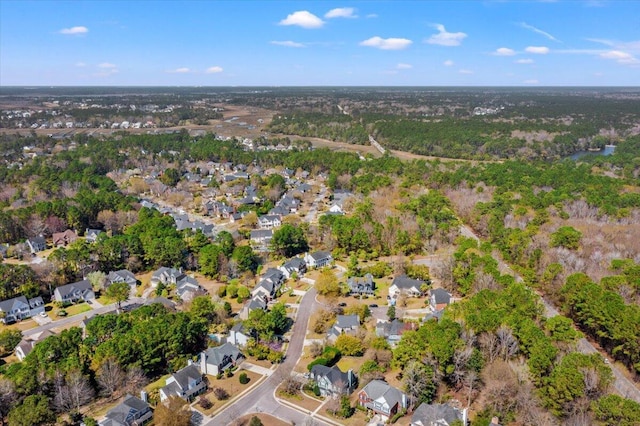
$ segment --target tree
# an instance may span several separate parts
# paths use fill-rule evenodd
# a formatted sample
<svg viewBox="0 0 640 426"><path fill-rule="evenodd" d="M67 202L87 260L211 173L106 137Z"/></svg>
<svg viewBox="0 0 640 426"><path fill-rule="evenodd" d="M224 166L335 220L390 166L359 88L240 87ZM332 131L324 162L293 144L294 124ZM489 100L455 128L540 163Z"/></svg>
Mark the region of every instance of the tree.
<svg viewBox="0 0 640 426"><path fill-rule="evenodd" d="M273 237L271 241L272 250L276 253L287 258L288 258L307 251L309 247L304 233L302 229L291 224L285 223L273 233Z"/></svg>
<svg viewBox="0 0 640 426"><path fill-rule="evenodd" d="M591 408L597 420L607 425L632 426L637 425L638 419L640 419L640 404L632 400L620 397L620 396L611 394L603 397L598 400L591 403Z"/></svg>
<svg viewBox="0 0 640 426"><path fill-rule="evenodd" d="M14 388L15 388L14 384L11 380L4 378L0 378L0 424L4 425L3 419L9 414L10 409L17 399L17 395Z"/></svg>
<svg viewBox="0 0 640 426"><path fill-rule="evenodd" d="M194 316L198 318L203 318L209 323L213 322L217 316L216 311L216 307L213 302L209 296L196 296L191 302L191 304L189 312Z"/></svg>
<svg viewBox="0 0 640 426"><path fill-rule="evenodd" d="M98 271L94 271L86 275L87 279L91 284L94 291L98 291L103 289L107 281L107 276L104 272Z"/></svg>
<svg viewBox="0 0 640 426"><path fill-rule="evenodd" d="M200 250L199 254L198 263L200 267L200 271L206 276L212 278L217 276L219 272L220 264L220 257L225 255L221 246L213 244L210 244L205 246Z"/></svg>
<svg viewBox="0 0 640 426"><path fill-rule="evenodd" d="M82 375L81 371L76 369L68 373L66 377L62 377L62 375L59 371L55 379L56 385L56 392L54 400L55 405L62 411L69 411L74 410L79 413L81 406L91 401L94 395L94 391L86 377Z"/></svg>
<svg viewBox="0 0 640 426"><path fill-rule="evenodd" d="M237 265L240 272L249 271L256 272L258 265L258 259L251 247L246 245L244 246L238 246L234 248L232 255L232 259L235 260Z"/></svg>
<svg viewBox="0 0 640 426"><path fill-rule="evenodd" d="M122 302L128 300L130 292L130 287L128 283L124 282L117 282L112 284L108 287L106 291L106 295L111 298L115 299L118 305L119 310Z"/></svg>
<svg viewBox="0 0 640 426"><path fill-rule="evenodd" d="M25 398L21 404L13 408L9 414L9 426L31 426L40 425L54 421L55 417L49 406L47 397L43 395L30 395Z"/></svg>
<svg viewBox="0 0 640 426"><path fill-rule="evenodd" d="M551 247L563 247L572 250L578 249L582 233L574 228L569 226L560 227L556 232L551 234Z"/></svg>
<svg viewBox="0 0 640 426"><path fill-rule="evenodd" d="M403 371L403 387L410 401L410 411L422 403L430 403L435 395L437 387L434 378L434 371L429 367L418 361L411 361Z"/></svg>
<svg viewBox="0 0 640 426"><path fill-rule="evenodd" d="M171 396L163 403L158 404L154 412L154 424L157 426L189 426L191 422L191 411L187 402L181 398L176 396Z"/></svg>
<svg viewBox="0 0 640 426"><path fill-rule="evenodd" d="M180 172L174 168L167 168L160 177L159 180L166 185L174 187L177 184L181 177Z"/></svg>
<svg viewBox="0 0 640 426"><path fill-rule="evenodd" d="M126 377L124 372L118 363L112 358L108 358L101 364L97 374L97 380L105 396L113 397L114 395L122 386Z"/></svg>
<svg viewBox="0 0 640 426"><path fill-rule="evenodd" d="M334 345L343 355L350 356L361 356L364 352L364 346L362 342L358 337L349 335L344 333L339 335L336 340Z"/></svg>
<svg viewBox="0 0 640 426"><path fill-rule="evenodd" d="M6 353L12 352L20 342L22 338L22 333L20 330L12 329L6 329L0 333L0 355Z"/></svg>
<svg viewBox="0 0 640 426"><path fill-rule="evenodd" d="M337 278L331 269L323 269L315 283L315 287L318 293L322 295L331 296L337 297L340 293L340 288L339 283Z"/></svg>
<svg viewBox="0 0 640 426"><path fill-rule="evenodd" d="M249 426L263 426L263 424L261 420L256 416L254 416L250 419Z"/></svg>
<svg viewBox="0 0 640 426"><path fill-rule="evenodd" d="M396 310L394 305L390 305L387 311L387 314L389 321L392 321L396 319Z"/></svg>

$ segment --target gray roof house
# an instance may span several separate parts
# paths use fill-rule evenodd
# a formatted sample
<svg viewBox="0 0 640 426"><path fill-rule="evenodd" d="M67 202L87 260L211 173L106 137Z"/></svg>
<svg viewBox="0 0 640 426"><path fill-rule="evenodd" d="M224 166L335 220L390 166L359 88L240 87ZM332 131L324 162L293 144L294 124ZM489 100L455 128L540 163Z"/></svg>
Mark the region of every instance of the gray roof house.
<svg viewBox="0 0 640 426"><path fill-rule="evenodd" d="M390 287L389 288L389 295L391 299L395 299L401 294L403 294L414 297L420 297L423 293L421 287L424 283L423 281L410 278L405 275L401 275L394 278Z"/></svg>
<svg viewBox="0 0 640 426"><path fill-rule="evenodd" d="M93 229L87 228L85 231L85 237L86 241L90 243L94 243L98 241L97 240L102 231L98 229Z"/></svg>
<svg viewBox="0 0 640 426"><path fill-rule="evenodd" d="M161 267L152 274L150 282L153 287L157 287L158 283L162 283L166 285L171 284L177 284L178 281L185 277L185 275L181 269L169 268L165 267Z"/></svg>
<svg viewBox="0 0 640 426"><path fill-rule="evenodd" d="M280 215L263 215L258 218L258 224L259 228L264 229L272 229L278 227L282 224Z"/></svg>
<svg viewBox="0 0 640 426"><path fill-rule="evenodd" d="M127 270L123 269L122 270L114 271L109 272L107 279L107 286L119 282L123 282L127 283L130 287L135 287L137 283L137 280L133 273Z"/></svg>
<svg viewBox="0 0 640 426"><path fill-rule="evenodd" d="M359 405L368 409L379 415L385 420L390 418L403 409L407 409L407 396L402 392L396 388L381 380L371 380L358 394L358 401Z"/></svg>
<svg viewBox="0 0 640 426"><path fill-rule="evenodd" d="M466 410L467 409L461 410L454 408L447 404L430 404L422 403L414 412L411 418L410 426L448 426L457 420L462 421L463 425L467 425Z"/></svg>
<svg viewBox="0 0 640 426"><path fill-rule="evenodd" d="M177 396L189 401L207 389L207 385L203 378L203 376L198 368L195 364L191 363L190 365L172 374L166 381L166 385L159 390L161 402L167 399L171 396Z"/></svg>
<svg viewBox="0 0 640 426"><path fill-rule="evenodd" d="M328 341L334 342L340 334L344 333L354 335L358 329L360 325L359 316L354 314L355 315L337 315L336 322L328 332L327 337Z"/></svg>
<svg viewBox="0 0 640 426"><path fill-rule="evenodd" d="M237 347L232 344L227 342L220 346L207 349L200 354L200 369L203 374L216 375L226 370L239 364L245 358Z"/></svg>
<svg viewBox="0 0 640 426"><path fill-rule="evenodd" d="M190 301L195 297L199 295L205 294L207 292L199 284L197 280L192 277L186 276L177 282L176 293L182 301Z"/></svg>
<svg viewBox="0 0 640 426"><path fill-rule="evenodd" d="M304 255L304 260L308 266L312 268L320 268L328 265L332 263L333 259L330 253L325 251L318 251L310 254L308 253Z"/></svg>
<svg viewBox="0 0 640 426"><path fill-rule="evenodd" d="M294 273L299 277L303 275L307 270L306 266L306 262L301 258L297 257L286 261L283 265L278 268L287 279L291 278Z"/></svg>
<svg viewBox="0 0 640 426"><path fill-rule="evenodd" d="M322 396L345 395L351 394L357 385L357 380L352 370L348 370L347 372L342 372L337 366L329 367L322 365L314 365L311 370L310 374L310 378L316 382Z"/></svg>
<svg viewBox="0 0 640 426"><path fill-rule="evenodd" d="M107 412L105 417L106 418L99 422L99 426L140 426L151 419L153 417L153 413L148 403L132 395L126 395L122 402Z"/></svg>
<svg viewBox="0 0 640 426"><path fill-rule="evenodd" d="M17 358L22 362L38 343L42 341L51 336L56 334L49 330L44 330L44 331L27 336L23 337L19 344L15 347L15 354Z"/></svg>
<svg viewBox="0 0 640 426"><path fill-rule="evenodd" d="M29 247L32 254L42 251L46 249L46 242L45 238L41 235L40 236L28 239L27 240L26 242Z"/></svg>
<svg viewBox="0 0 640 426"><path fill-rule="evenodd" d="M247 302L245 304L239 313L239 317L244 320L248 319L250 312L257 309L266 310L267 308L267 304L268 296L261 293L257 293Z"/></svg>
<svg viewBox="0 0 640 426"><path fill-rule="evenodd" d="M230 329L229 334L227 341L232 344L238 346L246 346L251 336L245 330L242 322L238 322Z"/></svg>
<svg viewBox="0 0 640 426"><path fill-rule="evenodd" d="M89 280L83 280L78 282L57 287L54 292L54 297L57 302L67 302L74 303L81 300L84 301L95 299L95 295Z"/></svg>
<svg viewBox="0 0 640 426"><path fill-rule="evenodd" d="M6 300L0 302L0 312L4 313L4 317L0 320L5 323L15 322L15 321L31 317L31 310L27 299L23 296L18 296L18 297Z"/></svg>
<svg viewBox="0 0 640 426"><path fill-rule="evenodd" d="M433 311L440 311L451 303L451 294L443 289L440 288L436 289L432 289L430 292L430 305Z"/></svg>
<svg viewBox="0 0 640 426"><path fill-rule="evenodd" d="M374 295L375 285L373 280L373 276L368 272L364 277L352 277L347 280L347 284L351 295Z"/></svg>
<svg viewBox="0 0 640 426"><path fill-rule="evenodd" d="M400 341L401 336L405 331L414 329L413 324L411 323L404 323L402 320L395 319L390 322L378 322L376 326L376 335L380 337L384 337L389 344L393 347Z"/></svg>

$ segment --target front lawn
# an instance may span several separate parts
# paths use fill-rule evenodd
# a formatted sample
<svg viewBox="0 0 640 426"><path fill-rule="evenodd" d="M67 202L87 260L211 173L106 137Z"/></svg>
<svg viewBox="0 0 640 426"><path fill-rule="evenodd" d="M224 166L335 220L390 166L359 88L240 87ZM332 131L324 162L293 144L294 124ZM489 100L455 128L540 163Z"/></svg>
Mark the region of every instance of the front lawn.
<svg viewBox="0 0 640 426"><path fill-rule="evenodd" d="M214 411L218 410L221 406L237 397L243 391L256 383L263 375L250 371L240 369L235 371L232 377L224 377L218 380L215 376L207 375L207 378L209 386L208 392L202 396L207 399L213 404L211 408L205 410L196 403L195 406L199 411L206 415L211 415ZM230 395L229 399L220 401L215 396L213 390L215 388L222 388ZM241 384L239 380L240 373L245 373L249 379L249 382L245 384ZM196 402L200 397L200 396L196 397Z"/></svg>
<svg viewBox="0 0 640 426"><path fill-rule="evenodd" d="M91 310L92 308L86 302L82 302L82 303L77 304L64 308L64 312L65 310L67 312L67 316L72 316L80 314ZM56 312L58 311L57 309Z"/></svg>

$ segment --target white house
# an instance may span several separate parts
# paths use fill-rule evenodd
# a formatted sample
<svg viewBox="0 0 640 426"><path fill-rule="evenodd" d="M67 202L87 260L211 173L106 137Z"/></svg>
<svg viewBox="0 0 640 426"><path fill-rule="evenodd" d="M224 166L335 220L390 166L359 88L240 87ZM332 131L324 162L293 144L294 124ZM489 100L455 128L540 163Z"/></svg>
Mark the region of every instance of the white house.
<svg viewBox="0 0 640 426"><path fill-rule="evenodd" d="M200 369L202 374L217 375L222 372L239 364L245 358L238 348L231 343L227 342L220 346L207 349L200 354Z"/></svg>
<svg viewBox="0 0 640 426"><path fill-rule="evenodd" d="M312 254L306 253L304 259L309 268L319 268L330 265L334 261L330 253L325 251L318 251Z"/></svg>

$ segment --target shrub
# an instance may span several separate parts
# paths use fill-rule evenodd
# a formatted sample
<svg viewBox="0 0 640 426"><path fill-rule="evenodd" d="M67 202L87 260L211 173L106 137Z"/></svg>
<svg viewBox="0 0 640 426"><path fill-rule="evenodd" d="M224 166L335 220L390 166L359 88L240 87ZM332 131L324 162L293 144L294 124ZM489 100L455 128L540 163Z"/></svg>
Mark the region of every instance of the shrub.
<svg viewBox="0 0 640 426"><path fill-rule="evenodd" d="M245 374L244 372L239 375L239 382L244 385L245 384L247 384L250 380L246 373Z"/></svg>
<svg viewBox="0 0 640 426"><path fill-rule="evenodd" d="M261 420L256 416L254 416L250 419L249 426L263 426L263 424Z"/></svg>
<svg viewBox="0 0 640 426"><path fill-rule="evenodd" d="M219 400L222 401L222 400L226 400L229 398L229 394L228 393L225 389L218 387L217 387L213 389L214 396Z"/></svg>
<svg viewBox="0 0 640 426"><path fill-rule="evenodd" d="M202 408L206 410L211 408L213 405L213 404L210 400L203 396L200 396L198 401L198 405Z"/></svg>
<svg viewBox="0 0 640 426"><path fill-rule="evenodd" d="M62 317L64 317L68 315L67 311L63 309L61 309L57 311L56 315Z"/></svg>
<svg viewBox="0 0 640 426"><path fill-rule="evenodd" d="M232 369L227 369L225 373L226 375L226 377L231 377L233 376L233 372Z"/></svg>

